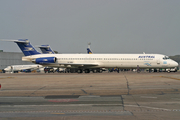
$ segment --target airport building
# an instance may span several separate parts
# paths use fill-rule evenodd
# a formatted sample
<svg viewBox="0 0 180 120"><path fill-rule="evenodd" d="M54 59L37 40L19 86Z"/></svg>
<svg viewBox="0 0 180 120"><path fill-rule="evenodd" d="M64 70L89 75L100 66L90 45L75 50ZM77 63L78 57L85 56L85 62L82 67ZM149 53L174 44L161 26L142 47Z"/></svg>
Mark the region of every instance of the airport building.
<svg viewBox="0 0 180 120"><path fill-rule="evenodd" d="M24 54L19 52L3 52L3 50L0 50L0 69L3 69L7 67L7 66L14 65L25 65L31 64L33 63L29 62L22 61L22 56L23 58Z"/></svg>

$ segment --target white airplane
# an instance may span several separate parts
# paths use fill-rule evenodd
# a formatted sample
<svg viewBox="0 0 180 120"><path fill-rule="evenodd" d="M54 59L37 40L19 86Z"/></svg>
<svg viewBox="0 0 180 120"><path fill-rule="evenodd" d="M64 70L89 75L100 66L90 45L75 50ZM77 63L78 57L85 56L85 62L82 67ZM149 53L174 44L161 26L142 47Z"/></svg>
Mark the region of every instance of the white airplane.
<svg viewBox="0 0 180 120"><path fill-rule="evenodd" d="M44 67L42 65L38 65L34 64L32 65L15 65L7 66L4 70L7 72L13 72L24 71L28 69L33 70L39 69Z"/></svg>
<svg viewBox="0 0 180 120"><path fill-rule="evenodd" d="M34 47L32 46L28 40L29 39L20 39L16 40L8 40L14 42L18 44L18 45L26 57L22 57L22 60L32 62L36 64L39 64L43 66L55 67L74 68L78 68L78 72L81 73L84 69L85 73L90 73L89 68L139 68L173 68L178 66L178 63L170 59L168 56L160 54L42 54L36 51Z"/></svg>

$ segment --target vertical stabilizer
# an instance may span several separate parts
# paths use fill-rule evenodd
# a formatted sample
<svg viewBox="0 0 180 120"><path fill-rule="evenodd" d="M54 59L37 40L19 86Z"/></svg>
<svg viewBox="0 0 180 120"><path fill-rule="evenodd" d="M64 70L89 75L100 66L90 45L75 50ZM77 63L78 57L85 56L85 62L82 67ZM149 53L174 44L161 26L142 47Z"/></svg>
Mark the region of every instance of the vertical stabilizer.
<svg viewBox="0 0 180 120"><path fill-rule="evenodd" d="M90 48L91 43L88 43L87 53L89 54L93 54L92 50Z"/></svg>
<svg viewBox="0 0 180 120"><path fill-rule="evenodd" d="M54 52L49 45L42 45L38 47L41 49L41 50L43 54L56 54Z"/></svg>
<svg viewBox="0 0 180 120"><path fill-rule="evenodd" d="M28 40L29 39L19 39L17 40L3 40L6 41L11 41L17 43L17 44L25 56L35 55L38 54L42 54L37 51L36 50L30 43Z"/></svg>

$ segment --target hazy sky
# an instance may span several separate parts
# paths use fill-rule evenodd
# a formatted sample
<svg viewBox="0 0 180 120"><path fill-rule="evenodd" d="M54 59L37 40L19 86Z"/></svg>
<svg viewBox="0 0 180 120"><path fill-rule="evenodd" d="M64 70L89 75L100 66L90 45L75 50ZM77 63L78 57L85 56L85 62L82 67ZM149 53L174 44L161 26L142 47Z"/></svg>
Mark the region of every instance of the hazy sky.
<svg viewBox="0 0 180 120"><path fill-rule="evenodd" d="M156 53L170 55L175 55L180 54L180 0L0 0L0 39L12 39L27 38L34 46L44 44L49 44L52 48L60 53L86 53L87 43L91 41L91 48L94 53L140 53L144 52L149 53ZM0 49L10 52L21 52L17 45L11 42L4 42L0 41Z"/></svg>

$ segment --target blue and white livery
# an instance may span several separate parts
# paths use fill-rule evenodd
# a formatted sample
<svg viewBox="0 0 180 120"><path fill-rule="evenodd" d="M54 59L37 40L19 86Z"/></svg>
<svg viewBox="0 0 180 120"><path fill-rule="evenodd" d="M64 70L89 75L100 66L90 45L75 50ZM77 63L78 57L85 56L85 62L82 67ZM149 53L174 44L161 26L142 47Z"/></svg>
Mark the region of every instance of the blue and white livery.
<svg viewBox="0 0 180 120"><path fill-rule="evenodd" d="M39 46L39 47L43 54L55 54L53 50L51 49L50 45L43 45Z"/></svg>
<svg viewBox="0 0 180 120"><path fill-rule="evenodd" d="M178 66L178 63L169 58L168 56L160 54L42 54L36 51L34 48L27 39L21 39L17 40L11 40L18 44L18 45L26 57L22 57L23 62L24 61L34 62L33 63L51 67L78 68L81 73L83 69L84 70L91 68L126 68L151 68L155 69L156 68L173 68ZM88 70L87 73L89 72Z"/></svg>
<svg viewBox="0 0 180 120"><path fill-rule="evenodd" d="M92 50L90 48L91 43L88 43L87 53L89 54L93 54Z"/></svg>

